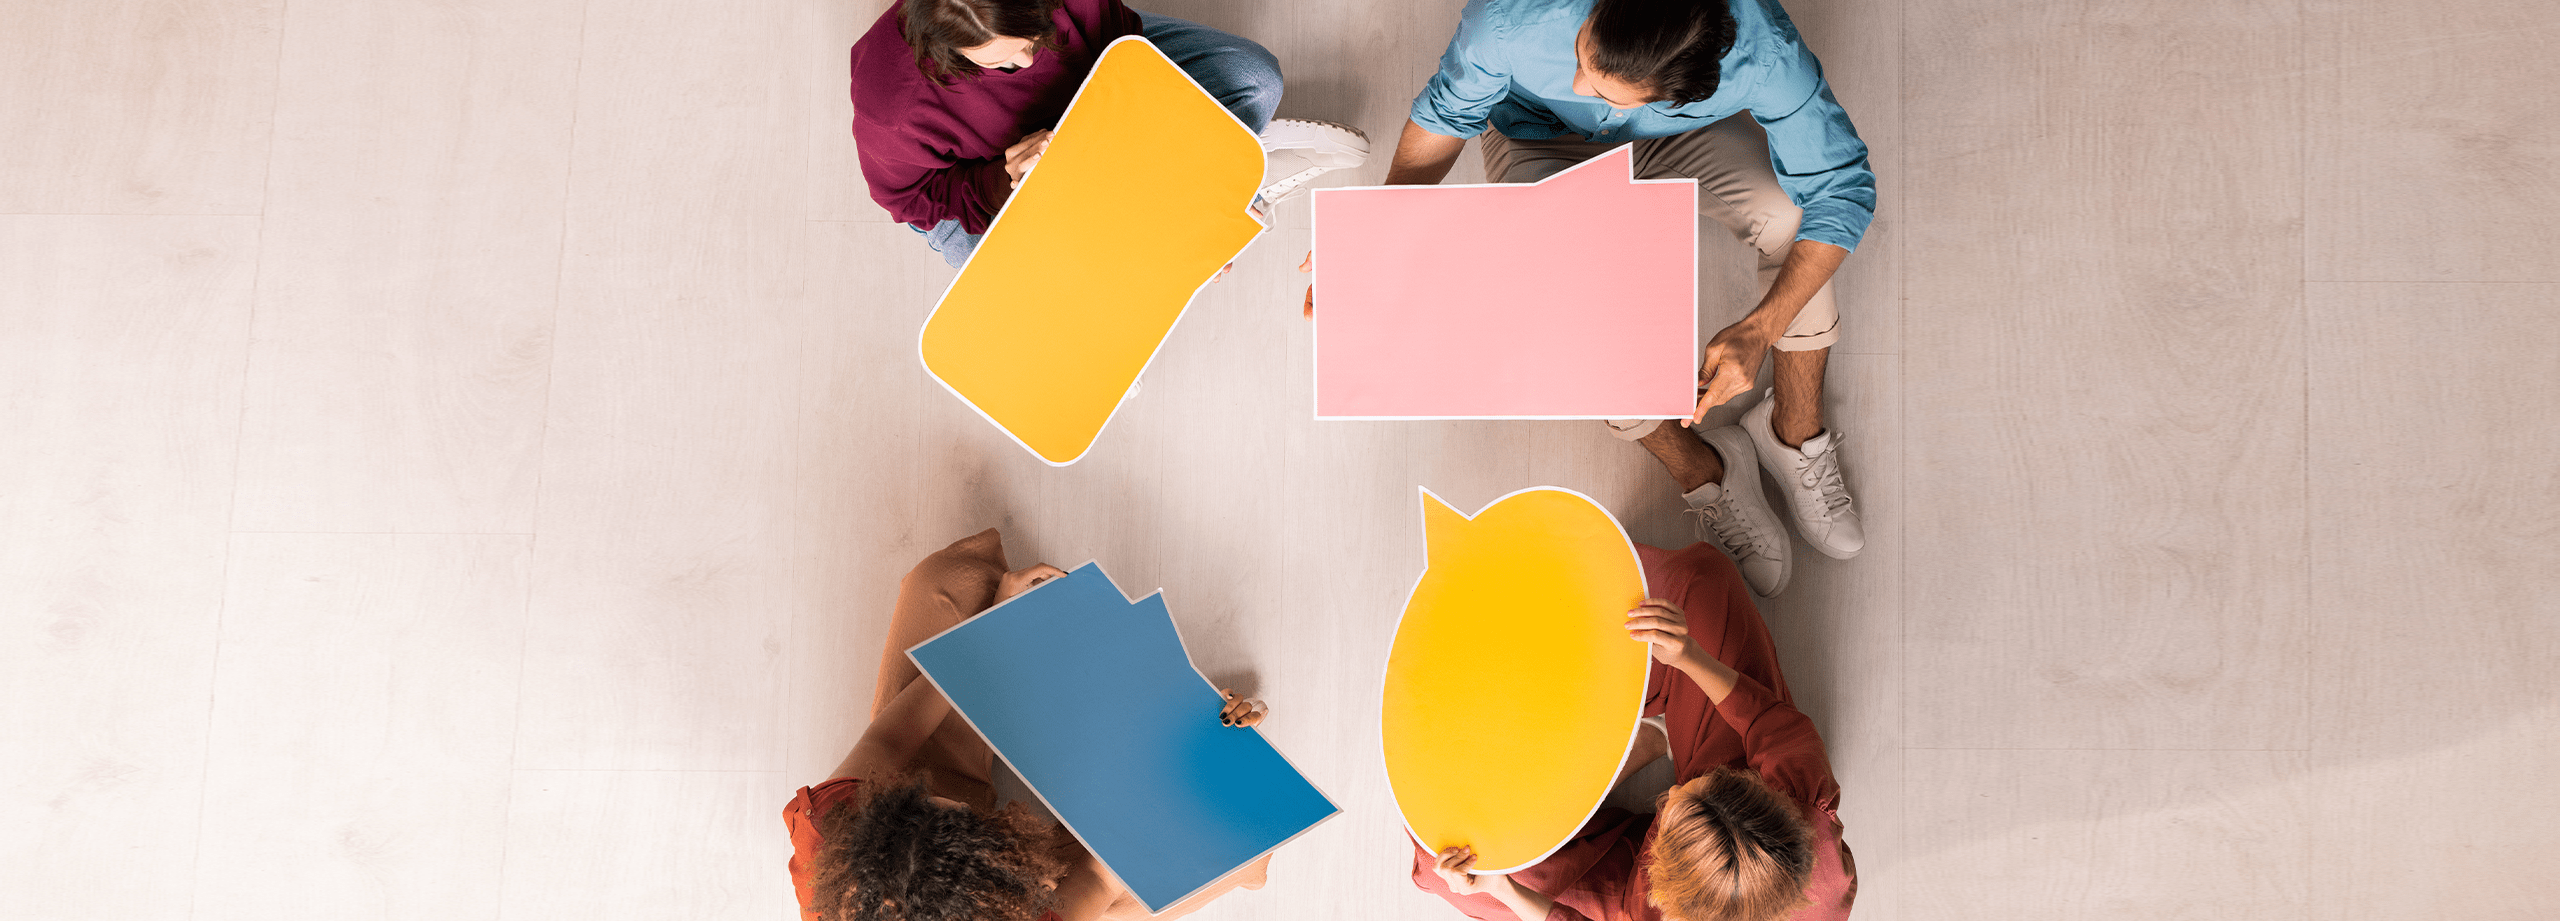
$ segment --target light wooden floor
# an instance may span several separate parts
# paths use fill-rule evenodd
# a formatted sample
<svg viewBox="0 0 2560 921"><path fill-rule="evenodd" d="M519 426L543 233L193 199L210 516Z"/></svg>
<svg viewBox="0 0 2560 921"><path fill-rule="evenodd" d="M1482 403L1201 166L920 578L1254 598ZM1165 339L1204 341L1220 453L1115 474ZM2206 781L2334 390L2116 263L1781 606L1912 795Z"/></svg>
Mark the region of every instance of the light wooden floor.
<svg viewBox="0 0 2560 921"><path fill-rule="evenodd" d="M780 807L857 736L896 575L943 541L1000 525L1017 563L1103 560L1126 586L1164 587L1200 665L1271 700L1269 732L1347 811L1278 856L1270 888L1217 903L1200 918L1456 918L1412 888L1374 745L1376 679L1403 593L1421 562L1416 486L1470 508L1516 487L1555 483L1597 496L1651 543L1686 539L1673 488L1641 453L1586 423L1311 423L1307 326L1296 317L1304 209L1201 300L1088 461L1050 470L1008 444L919 373L912 338L949 271L864 197L846 130L845 49L883 0L41 0L0 5L0 910L10 919L780 919L791 915ZM2560 62L2560 11L2547 2L1795 0L1793 12L1876 154L1884 212L1839 283L1848 320L1831 402L1872 538L1852 563L1801 553L1796 586L1768 608L1793 684L1830 739L1863 878L1859 918L2542 919L2560 899L2560 408ZM1159 8L1263 39L1292 74L1285 114L1351 121L1386 143L1454 25L1457 0L1174 1ZM1736 265L1714 265L1709 289L1735 299Z"/></svg>

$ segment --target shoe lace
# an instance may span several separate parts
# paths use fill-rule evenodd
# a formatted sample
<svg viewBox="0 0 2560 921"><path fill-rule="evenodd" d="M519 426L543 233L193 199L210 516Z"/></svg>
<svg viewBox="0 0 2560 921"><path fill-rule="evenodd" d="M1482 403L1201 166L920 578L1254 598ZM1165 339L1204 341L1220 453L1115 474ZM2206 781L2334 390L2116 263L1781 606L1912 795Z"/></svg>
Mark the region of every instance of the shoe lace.
<svg viewBox="0 0 2560 921"><path fill-rule="evenodd" d="M1752 557L1775 559L1775 554L1753 538L1752 530L1732 510L1730 497L1720 498L1706 506L1689 508L1685 511L1693 518L1694 533L1701 539L1711 539L1738 560Z"/></svg>
<svg viewBox="0 0 2560 921"><path fill-rule="evenodd" d="M1261 197L1271 202L1276 203L1293 195L1303 186L1331 170L1321 167L1309 167L1264 186L1258 193Z"/></svg>
<svg viewBox="0 0 2560 921"><path fill-rule="evenodd" d="M1837 452L1845 436L1834 433L1817 454L1806 455L1807 462L1802 474L1802 486L1817 493L1825 508L1826 516L1835 517L1847 512L1853 501L1846 490Z"/></svg>

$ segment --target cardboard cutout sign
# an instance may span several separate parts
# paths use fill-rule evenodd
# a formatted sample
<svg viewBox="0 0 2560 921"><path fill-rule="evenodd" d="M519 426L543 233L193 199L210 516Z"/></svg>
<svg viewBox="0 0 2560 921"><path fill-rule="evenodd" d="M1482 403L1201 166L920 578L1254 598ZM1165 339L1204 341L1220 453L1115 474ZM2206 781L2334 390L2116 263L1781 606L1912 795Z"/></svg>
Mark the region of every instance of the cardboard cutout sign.
<svg viewBox="0 0 2560 921"><path fill-rule="evenodd" d="M1025 177L924 326L918 348L930 375L1052 466L1072 463L1087 452L1196 293L1263 229L1247 210L1262 176L1264 161L1258 137L1145 39L1130 35L1108 45L1066 112L1037 168Z"/></svg>
<svg viewBox="0 0 2560 921"><path fill-rule="evenodd" d="M1220 723L1221 695L1192 665L1159 592L1132 603L1093 562L1062 578L1045 583L908 650L909 656L1051 810L1151 912L1162 910L1262 856L1337 813L1338 809L1255 730Z"/></svg>
<svg viewBox="0 0 2560 921"><path fill-rule="evenodd" d="M1634 180L1632 147L1627 145L1532 184L1364 187L1314 191L1316 417L1335 419L1447 419L1680 418L1693 411L1699 346L1696 325L1696 180Z"/></svg>
<svg viewBox="0 0 2560 921"><path fill-rule="evenodd" d="M1469 519L1425 490L1421 492L1429 559L1400 620L1389 657L1381 710L1382 743L1392 792L1414 841L1434 853L1462 844L1476 851L1480 873L1508 873L1538 863L1569 839L1598 808L1635 736L1649 668L1648 646L1627 637L1625 615L1644 601L1647 588L1634 546L1608 511L1574 491L1544 486L1506 495Z"/></svg>

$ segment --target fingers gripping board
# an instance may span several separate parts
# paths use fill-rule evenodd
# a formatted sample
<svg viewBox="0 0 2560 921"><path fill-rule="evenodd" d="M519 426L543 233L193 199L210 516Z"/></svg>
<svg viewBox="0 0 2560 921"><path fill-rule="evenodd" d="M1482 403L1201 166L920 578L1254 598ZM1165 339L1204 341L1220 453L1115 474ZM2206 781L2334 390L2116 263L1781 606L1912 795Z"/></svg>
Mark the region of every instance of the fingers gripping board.
<svg viewBox="0 0 2560 921"><path fill-rule="evenodd" d="M1038 165L1023 180L922 329L919 353L929 373L1022 445L1052 465L1068 465L1086 454L1194 296L1263 229L1247 210L1262 177L1264 160L1258 137L1145 39L1131 35L1108 45L1065 114Z"/></svg>

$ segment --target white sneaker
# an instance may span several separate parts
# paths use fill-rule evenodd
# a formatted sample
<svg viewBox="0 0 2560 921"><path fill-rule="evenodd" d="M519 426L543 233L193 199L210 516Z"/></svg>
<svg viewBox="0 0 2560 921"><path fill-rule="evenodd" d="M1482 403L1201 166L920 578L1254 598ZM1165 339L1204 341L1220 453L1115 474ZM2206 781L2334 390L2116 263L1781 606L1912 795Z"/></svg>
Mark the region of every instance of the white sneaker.
<svg viewBox="0 0 2560 921"><path fill-rule="evenodd" d="M1364 133L1349 126L1314 120L1284 118L1271 121L1260 136L1266 155L1266 171L1258 197L1265 208L1298 194L1317 177L1335 170L1358 167L1366 162L1370 148Z"/></svg>
<svg viewBox="0 0 2560 921"><path fill-rule="evenodd" d="M1722 482L1705 484L1684 496L1696 516L1699 540L1712 540L1734 560L1752 590L1764 597L1777 596L1788 584L1791 574L1791 543L1785 528L1763 497L1750 437L1739 427L1730 425L1697 433L1700 439L1718 452L1725 470Z"/></svg>
<svg viewBox="0 0 2560 921"><path fill-rule="evenodd" d="M1789 448L1776 438L1771 423L1775 393L1767 391L1759 403L1743 414L1739 427L1748 432L1760 462L1781 485L1803 537L1823 554L1838 559L1852 559L1863 547L1863 524L1844 482L1837 451L1844 436L1829 428L1806 441L1800 448Z"/></svg>

